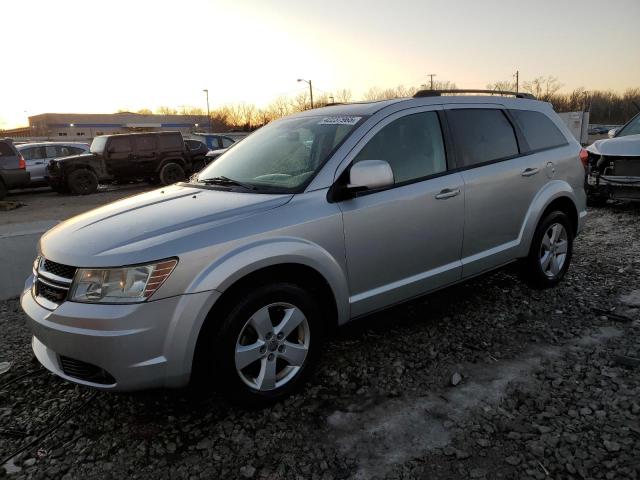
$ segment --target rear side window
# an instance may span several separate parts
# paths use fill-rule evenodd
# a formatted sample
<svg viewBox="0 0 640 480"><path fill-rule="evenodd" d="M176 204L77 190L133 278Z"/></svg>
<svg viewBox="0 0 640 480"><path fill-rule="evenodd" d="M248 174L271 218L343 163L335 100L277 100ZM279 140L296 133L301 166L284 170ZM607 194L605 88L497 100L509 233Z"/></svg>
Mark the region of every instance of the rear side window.
<svg viewBox="0 0 640 480"><path fill-rule="evenodd" d="M112 138L108 148L110 152L119 153L125 153L131 151L131 145L128 137L115 137Z"/></svg>
<svg viewBox="0 0 640 480"><path fill-rule="evenodd" d="M510 110L511 113L521 130L531 150L534 151L558 147L567 144L567 140L561 132L556 126L547 116L540 112L524 110Z"/></svg>
<svg viewBox="0 0 640 480"><path fill-rule="evenodd" d="M459 166L464 167L481 164L519 155L518 145L513 127L502 110L496 109L454 109L447 111L447 118L453 131Z"/></svg>
<svg viewBox="0 0 640 480"><path fill-rule="evenodd" d="M158 138L159 148L163 150L184 150L184 143L182 137L179 135L159 135Z"/></svg>
<svg viewBox="0 0 640 480"><path fill-rule="evenodd" d="M375 134L354 159L354 163L363 160L384 160L389 163L393 171L395 183L401 183L415 180L446 171L446 159L442 134L438 117L436 112L423 112L402 117L388 124Z"/></svg>
<svg viewBox="0 0 640 480"><path fill-rule="evenodd" d="M156 150L157 146L156 145L156 140L154 136L138 136L134 138L133 136L137 151L151 151Z"/></svg>
<svg viewBox="0 0 640 480"><path fill-rule="evenodd" d="M44 147L32 147L21 150L22 155L25 160L33 160L42 159L46 158L45 150Z"/></svg>

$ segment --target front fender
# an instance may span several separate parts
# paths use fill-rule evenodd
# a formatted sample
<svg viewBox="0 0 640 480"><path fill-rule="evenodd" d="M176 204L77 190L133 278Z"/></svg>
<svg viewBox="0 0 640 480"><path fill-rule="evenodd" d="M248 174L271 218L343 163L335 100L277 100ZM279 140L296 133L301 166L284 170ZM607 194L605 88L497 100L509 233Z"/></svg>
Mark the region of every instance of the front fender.
<svg viewBox="0 0 640 480"><path fill-rule="evenodd" d="M322 275L329 285L336 301L339 324L345 323L349 317L349 299L348 286L346 274L339 262L325 249L319 245L304 239L293 237L276 237L251 243L230 251L218 258L198 275L188 287L187 292L192 293L214 290L223 292L240 279L260 269L281 264L299 264L312 268Z"/></svg>
<svg viewBox="0 0 640 480"><path fill-rule="evenodd" d="M540 221L545 210L554 200L563 197L569 198L572 202L578 215L578 220L579 230L586 212L579 207L582 203L569 183L563 180L553 180L545 185L537 194L534 198L528 210L519 235L519 246L518 257L524 257L528 255L531 242L537 226Z"/></svg>

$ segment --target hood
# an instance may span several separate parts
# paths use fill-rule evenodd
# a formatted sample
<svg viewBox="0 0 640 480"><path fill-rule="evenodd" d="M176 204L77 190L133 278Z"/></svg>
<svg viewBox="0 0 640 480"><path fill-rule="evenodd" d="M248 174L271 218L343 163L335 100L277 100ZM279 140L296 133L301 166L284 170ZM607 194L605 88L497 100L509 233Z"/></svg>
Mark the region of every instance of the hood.
<svg viewBox="0 0 640 480"><path fill-rule="evenodd" d="M588 147L586 150L596 155L613 156L640 156L640 135L629 135L616 138L598 140Z"/></svg>
<svg viewBox="0 0 640 480"><path fill-rule="evenodd" d="M178 255L186 251L225 241L224 229L220 227L277 207L287 203L293 195L255 194L197 188L182 183L126 198L79 215L59 224L44 234L40 241L39 250L45 257L62 264L84 267L115 266L142 263Z"/></svg>

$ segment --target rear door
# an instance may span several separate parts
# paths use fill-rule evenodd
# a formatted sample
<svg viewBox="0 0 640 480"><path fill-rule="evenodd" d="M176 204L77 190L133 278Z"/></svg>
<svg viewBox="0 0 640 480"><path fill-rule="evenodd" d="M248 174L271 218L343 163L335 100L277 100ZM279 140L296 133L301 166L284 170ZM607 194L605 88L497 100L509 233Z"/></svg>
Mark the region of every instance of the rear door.
<svg viewBox="0 0 640 480"><path fill-rule="evenodd" d="M544 166L541 159L525 157L527 148L520 133L505 109L501 105L490 104L486 105L452 105L446 107L447 120L454 140L457 166L462 173L465 186L465 222L462 252L463 277L472 276L513 260L518 246L525 217L534 197L542 185Z"/></svg>
<svg viewBox="0 0 640 480"><path fill-rule="evenodd" d="M23 148L20 151L25 160L26 166L30 174L31 182L41 182L45 181L45 175L46 165L48 164L46 152L46 147L42 146L35 146Z"/></svg>
<svg viewBox="0 0 640 480"><path fill-rule="evenodd" d="M132 171L137 175L143 175L152 173L156 164L158 155L158 146L157 135L137 135L132 137L135 151L132 165Z"/></svg>
<svg viewBox="0 0 640 480"><path fill-rule="evenodd" d="M368 191L339 203L343 217L352 316L361 315L459 280L461 275L460 258L464 219L464 196L462 174L448 170L445 145L441 125L440 107L429 107L402 111L389 116L368 133L345 161L352 164L364 160L385 160L390 164L394 174L395 183L392 187L377 191Z"/></svg>

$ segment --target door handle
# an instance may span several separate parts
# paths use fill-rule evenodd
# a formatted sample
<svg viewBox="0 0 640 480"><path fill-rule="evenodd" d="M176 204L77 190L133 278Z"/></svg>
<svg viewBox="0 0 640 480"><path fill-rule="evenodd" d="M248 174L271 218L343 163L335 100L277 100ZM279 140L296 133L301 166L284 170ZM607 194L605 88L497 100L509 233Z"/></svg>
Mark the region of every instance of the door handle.
<svg viewBox="0 0 640 480"><path fill-rule="evenodd" d="M530 168L526 168L521 174L522 176L527 177L532 176L538 173L540 169L536 168L528 167Z"/></svg>
<svg viewBox="0 0 640 480"><path fill-rule="evenodd" d="M460 194L460 189L456 188L455 189L447 188L442 190L437 194L435 195L435 199L445 199L454 197Z"/></svg>

